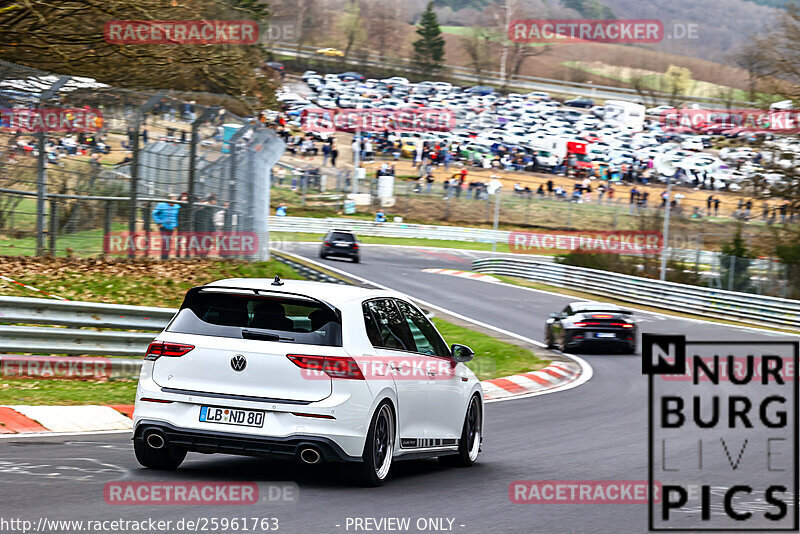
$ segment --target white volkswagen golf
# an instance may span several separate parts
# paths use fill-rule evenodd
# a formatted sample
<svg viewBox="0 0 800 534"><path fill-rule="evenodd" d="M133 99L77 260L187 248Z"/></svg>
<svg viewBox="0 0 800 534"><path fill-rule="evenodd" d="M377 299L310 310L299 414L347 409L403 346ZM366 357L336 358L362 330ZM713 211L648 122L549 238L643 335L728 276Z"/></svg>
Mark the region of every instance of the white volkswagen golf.
<svg viewBox="0 0 800 534"><path fill-rule="evenodd" d="M305 281L281 281L277 279L227 279L189 290L178 313L148 348L138 385L134 417L134 447L138 463L153 469L177 469L189 451L294 458L304 463L343 462L362 483L379 486L387 477L394 460L435 456L447 464L469 466L478 459L483 435L483 408L481 384L465 363L473 358L472 349L456 343L449 348L435 327L407 297L395 292Z"/></svg>

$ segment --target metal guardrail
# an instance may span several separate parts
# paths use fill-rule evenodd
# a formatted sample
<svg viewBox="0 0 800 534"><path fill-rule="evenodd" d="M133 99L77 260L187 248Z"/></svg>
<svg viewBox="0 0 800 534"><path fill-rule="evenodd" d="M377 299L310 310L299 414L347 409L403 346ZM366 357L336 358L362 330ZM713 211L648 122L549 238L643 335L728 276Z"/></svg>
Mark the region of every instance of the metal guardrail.
<svg viewBox="0 0 800 534"><path fill-rule="evenodd" d="M1 296L0 302L0 336L0 353L22 352L27 353L68 355L80 354L114 356L142 357L148 345L176 313L177 309L84 302L60 301L38 298ZM10 360L6 355L2 360ZM49 327L40 325L54 325Z"/></svg>
<svg viewBox="0 0 800 534"><path fill-rule="evenodd" d="M558 264L511 259L490 258L472 261L473 270L482 273L518 277L559 287L568 288L638 304L690 314L742 322L753 325L800 329L800 301L752 294L727 291L662 281L598 270Z"/></svg>

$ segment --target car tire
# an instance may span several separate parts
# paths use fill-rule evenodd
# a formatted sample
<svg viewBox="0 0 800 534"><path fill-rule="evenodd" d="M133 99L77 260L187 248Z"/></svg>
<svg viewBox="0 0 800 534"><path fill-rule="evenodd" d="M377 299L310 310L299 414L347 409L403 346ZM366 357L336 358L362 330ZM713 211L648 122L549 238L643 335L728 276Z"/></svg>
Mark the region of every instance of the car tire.
<svg viewBox="0 0 800 534"><path fill-rule="evenodd" d="M392 463L396 434L395 430L396 426L394 412L391 405L388 401L383 401L376 410L369 427L362 457L362 461L353 468L354 481L359 485L369 487L381 486L389 477Z"/></svg>
<svg viewBox="0 0 800 534"><path fill-rule="evenodd" d="M551 350L555 347L552 341L550 334L550 330L547 326L545 329L545 333L544 333L546 349Z"/></svg>
<svg viewBox="0 0 800 534"><path fill-rule="evenodd" d="M137 461L144 467L157 470L172 471L176 470L181 464L185 458L188 451L167 445L159 449L155 449L147 444L142 436L134 439L134 450Z"/></svg>
<svg viewBox="0 0 800 534"><path fill-rule="evenodd" d="M439 457L440 462L444 465L456 467L468 467L473 465L477 460L480 453L482 433L482 406L478 395L473 395L467 408L458 447L458 454Z"/></svg>
<svg viewBox="0 0 800 534"><path fill-rule="evenodd" d="M360 263L360 258L357 256L356 256L352 258L352 262L355 263Z"/></svg>

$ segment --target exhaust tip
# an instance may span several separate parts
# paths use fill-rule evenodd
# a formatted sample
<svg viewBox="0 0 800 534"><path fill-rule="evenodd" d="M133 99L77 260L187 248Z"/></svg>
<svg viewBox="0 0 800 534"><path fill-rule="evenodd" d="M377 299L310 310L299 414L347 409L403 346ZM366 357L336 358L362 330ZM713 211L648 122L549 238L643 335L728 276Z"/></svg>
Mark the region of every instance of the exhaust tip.
<svg viewBox="0 0 800 534"><path fill-rule="evenodd" d="M153 431L149 433L145 436L145 440L148 445L149 446L154 449L159 449L163 448L165 444L165 440L163 436L158 432Z"/></svg>
<svg viewBox="0 0 800 534"><path fill-rule="evenodd" d="M320 454L316 449L309 447L301 449L299 455L300 459L305 463L311 465L316 464L320 462L322 458Z"/></svg>

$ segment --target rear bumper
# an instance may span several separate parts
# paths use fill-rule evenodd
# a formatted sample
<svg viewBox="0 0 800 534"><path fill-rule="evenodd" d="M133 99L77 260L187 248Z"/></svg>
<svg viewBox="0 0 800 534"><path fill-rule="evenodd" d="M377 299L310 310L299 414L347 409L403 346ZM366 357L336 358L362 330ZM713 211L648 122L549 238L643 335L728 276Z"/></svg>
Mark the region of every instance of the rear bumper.
<svg viewBox="0 0 800 534"><path fill-rule="evenodd" d="M637 336L635 332L620 332L617 334L626 334L622 337L608 338L599 338L593 337L593 332L569 331L567 335L568 339L567 344L568 347L579 347L583 346L600 347L631 348L635 348ZM576 339L576 336L585 336ZM591 333L591 337L587 336ZM626 339L630 337L633 339Z"/></svg>
<svg viewBox="0 0 800 534"><path fill-rule="evenodd" d="M287 459L297 457L301 449L310 446L318 450L325 462L361 462L361 458L348 455L339 445L329 438L319 436L293 435L282 437L269 437L203 430L182 429L164 422L143 419L136 425L133 440L142 440L145 432L149 430L157 430L163 434L168 445L184 448L189 451L205 453L219 453L250 456L281 456Z"/></svg>
<svg viewBox="0 0 800 534"><path fill-rule="evenodd" d="M358 250L350 249L339 249L332 247L321 250L320 254L326 256L354 257L357 257L359 254Z"/></svg>

